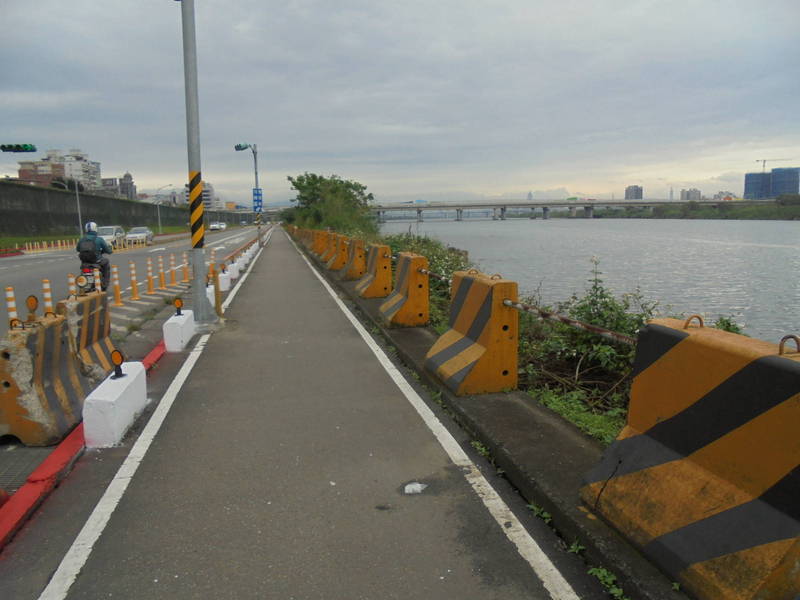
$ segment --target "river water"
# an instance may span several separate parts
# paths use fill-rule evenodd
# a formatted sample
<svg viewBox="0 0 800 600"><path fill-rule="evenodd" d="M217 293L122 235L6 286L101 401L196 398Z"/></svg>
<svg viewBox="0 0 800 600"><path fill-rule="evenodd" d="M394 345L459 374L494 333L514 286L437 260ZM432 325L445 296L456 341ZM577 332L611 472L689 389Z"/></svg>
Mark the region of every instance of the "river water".
<svg viewBox="0 0 800 600"><path fill-rule="evenodd" d="M422 223L392 221L381 226L384 233L412 232L435 238L451 246L467 250L471 260L487 273L498 273L519 283L521 293L538 292L545 303L554 303L586 290L592 271L592 257L597 257L604 284L618 295L639 289L648 300L658 300L661 315L701 313L711 323L720 315L733 317L751 336L774 342L789 333L800 334L800 222L783 221L664 220L634 219L469 220L458 222L447 220L429 220Z"/></svg>

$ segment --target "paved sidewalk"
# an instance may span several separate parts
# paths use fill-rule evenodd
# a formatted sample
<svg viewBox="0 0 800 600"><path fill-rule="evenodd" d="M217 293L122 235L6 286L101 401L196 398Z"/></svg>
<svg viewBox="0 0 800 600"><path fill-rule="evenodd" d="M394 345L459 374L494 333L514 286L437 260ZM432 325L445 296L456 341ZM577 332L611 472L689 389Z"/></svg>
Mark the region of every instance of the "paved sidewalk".
<svg viewBox="0 0 800 600"><path fill-rule="evenodd" d="M228 324L210 338L148 452L68 594L67 598L138 598L433 599L550 598L544 588L385 370L283 233L277 230L226 315ZM404 495L404 485L415 480L429 485L420 495Z"/></svg>

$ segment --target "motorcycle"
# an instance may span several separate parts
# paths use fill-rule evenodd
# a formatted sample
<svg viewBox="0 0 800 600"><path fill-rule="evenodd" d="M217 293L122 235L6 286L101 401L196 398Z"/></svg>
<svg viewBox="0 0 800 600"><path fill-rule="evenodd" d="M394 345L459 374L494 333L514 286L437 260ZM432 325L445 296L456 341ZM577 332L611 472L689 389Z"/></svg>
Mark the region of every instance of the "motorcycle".
<svg viewBox="0 0 800 600"><path fill-rule="evenodd" d="M100 288L99 284L101 280L100 267L98 263L89 263L81 262L80 275L75 279L78 295L85 295L92 292Z"/></svg>

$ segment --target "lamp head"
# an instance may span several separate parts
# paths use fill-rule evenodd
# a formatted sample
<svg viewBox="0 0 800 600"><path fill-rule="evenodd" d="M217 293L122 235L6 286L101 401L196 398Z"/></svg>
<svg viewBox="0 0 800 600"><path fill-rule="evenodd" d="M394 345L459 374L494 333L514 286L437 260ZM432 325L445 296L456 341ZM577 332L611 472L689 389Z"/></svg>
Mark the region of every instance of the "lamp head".
<svg viewBox="0 0 800 600"><path fill-rule="evenodd" d="M236 151L241 151L246 150L250 148L250 145L245 143L239 143L241 144L236 144L234 148L235 148Z"/></svg>

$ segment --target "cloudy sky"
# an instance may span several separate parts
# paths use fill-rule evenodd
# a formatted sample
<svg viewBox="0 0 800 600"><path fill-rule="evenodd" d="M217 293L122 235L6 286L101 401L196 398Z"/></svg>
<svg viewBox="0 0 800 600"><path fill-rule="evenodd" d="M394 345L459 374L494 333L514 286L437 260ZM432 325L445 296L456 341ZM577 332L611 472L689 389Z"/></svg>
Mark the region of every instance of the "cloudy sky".
<svg viewBox="0 0 800 600"><path fill-rule="evenodd" d="M646 197L666 198L669 188L698 187L709 196L722 189L742 194L744 172L761 169L758 158L791 158L772 166L800 166L800 35L800 3L796 0L405 0L196 0L202 160L203 175L226 200L248 203L252 181L252 154L232 150L236 142L258 143L260 178L267 202L293 197L285 176L307 171L338 175L364 183L380 202L413 199L524 198L528 191L541 198L574 195L620 198L627 184L643 184ZM0 135L3 143L35 143L39 149L79 147L101 163L103 176L112 178L130 170L141 192L169 184L181 187L187 178L180 4L172 0L2 0L3 34L0 38ZM16 175L16 161L31 155L1 154L0 175Z"/></svg>

